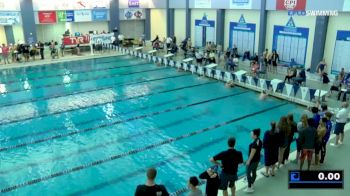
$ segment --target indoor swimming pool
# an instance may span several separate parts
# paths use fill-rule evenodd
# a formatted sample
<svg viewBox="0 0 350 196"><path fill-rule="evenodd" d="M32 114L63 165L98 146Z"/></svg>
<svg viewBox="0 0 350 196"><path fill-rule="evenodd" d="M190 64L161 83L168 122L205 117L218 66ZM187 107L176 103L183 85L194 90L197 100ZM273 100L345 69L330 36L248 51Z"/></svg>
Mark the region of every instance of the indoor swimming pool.
<svg viewBox="0 0 350 196"><path fill-rule="evenodd" d="M250 130L260 127L264 133L268 128L271 120L278 121L281 115L286 115L288 111L295 114L295 120L298 121L303 108L289 102L271 97L264 101L259 101L257 93L247 89L236 87L229 90L222 82L194 75L189 72L178 72L173 68L161 66L128 56L118 56L52 64L41 66L0 70L0 191L6 195L94 195L133 195L137 185L145 182L145 173L148 167L156 167L158 171L157 182L165 185L169 192L174 192L187 186L187 179L191 176L197 176L210 166L209 158L227 148L227 138L233 136L237 138L236 149L242 151L246 160L248 152L248 146L251 141ZM244 175L245 169L243 165L239 168L239 176Z"/></svg>

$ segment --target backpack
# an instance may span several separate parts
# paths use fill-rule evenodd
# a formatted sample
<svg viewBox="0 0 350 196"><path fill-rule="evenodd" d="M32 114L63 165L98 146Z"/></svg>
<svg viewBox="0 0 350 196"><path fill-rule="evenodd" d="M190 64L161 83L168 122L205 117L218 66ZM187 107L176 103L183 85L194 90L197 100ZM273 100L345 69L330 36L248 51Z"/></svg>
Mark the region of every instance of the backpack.
<svg viewBox="0 0 350 196"><path fill-rule="evenodd" d="M328 76L327 73L324 73L323 76L323 82L324 84L328 84L330 81Z"/></svg>

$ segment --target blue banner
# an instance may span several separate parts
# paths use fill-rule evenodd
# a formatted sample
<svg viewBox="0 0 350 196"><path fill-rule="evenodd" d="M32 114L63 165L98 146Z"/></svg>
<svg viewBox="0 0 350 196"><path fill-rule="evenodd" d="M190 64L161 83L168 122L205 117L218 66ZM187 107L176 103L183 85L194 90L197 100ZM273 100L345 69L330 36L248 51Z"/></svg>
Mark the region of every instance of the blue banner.
<svg viewBox="0 0 350 196"><path fill-rule="evenodd" d="M308 42L309 28L305 28L297 27L296 26L292 17L291 17L285 26L280 26L276 25L274 26L273 43L272 49L276 51L279 55L280 61L287 63L291 63L292 59L297 65L301 66L305 66L305 62L306 58Z"/></svg>
<svg viewBox="0 0 350 196"><path fill-rule="evenodd" d="M201 20L195 20L195 46L198 47L203 47L205 46L207 42L211 42L215 43L216 42L215 31L215 21L209 20L208 20L206 15L205 14Z"/></svg>
<svg viewBox="0 0 350 196"><path fill-rule="evenodd" d="M350 35L350 31L338 30L337 33L333 55L332 66L331 70L332 74L336 74L340 72L343 67L346 71L350 69L349 63L350 59Z"/></svg>
<svg viewBox="0 0 350 196"><path fill-rule="evenodd" d="M95 9L93 10L92 11L92 20L95 21L106 21L107 19L107 15L108 13L106 9Z"/></svg>
<svg viewBox="0 0 350 196"><path fill-rule="evenodd" d="M74 22L75 21L74 16L74 11L72 10L67 10L66 13L66 21L69 22Z"/></svg>
<svg viewBox="0 0 350 196"><path fill-rule="evenodd" d="M242 14L238 22L230 22L229 46L231 49L235 44L238 50L238 53L242 55L245 51L250 51L251 54L254 54L255 46L255 40L256 24L250 23L248 23L247 24Z"/></svg>

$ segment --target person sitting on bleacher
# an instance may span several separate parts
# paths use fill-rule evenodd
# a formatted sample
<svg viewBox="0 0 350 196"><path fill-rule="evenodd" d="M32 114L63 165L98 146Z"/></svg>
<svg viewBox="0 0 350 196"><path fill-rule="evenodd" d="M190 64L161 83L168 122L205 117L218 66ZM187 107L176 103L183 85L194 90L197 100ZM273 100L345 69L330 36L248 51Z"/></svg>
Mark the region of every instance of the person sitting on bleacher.
<svg viewBox="0 0 350 196"><path fill-rule="evenodd" d="M258 62L259 60L259 55L258 57L257 53L255 53L254 56L252 56L250 60L253 61Z"/></svg>
<svg viewBox="0 0 350 196"><path fill-rule="evenodd" d="M331 96L333 91L338 91L339 93L341 86L341 80L339 75L337 75L334 80L329 92L330 92L329 95L330 96Z"/></svg>
<svg viewBox="0 0 350 196"><path fill-rule="evenodd" d="M170 53L171 53L175 55L177 53L178 49L177 45L173 43L172 45L171 43L171 48Z"/></svg>
<svg viewBox="0 0 350 196"><path fill-rule="evenodd" d="M292 67L288 69L288 72L286 76L285 77L284 81L285 83L287 79L289 84L290 83L290 79L292 79L296 77L297 75L297 69L294 67Z"/></svg>
<svg viewBox="0 0 350 196"><path fill-rule="evenodd" d="M338 99L337 100L339 101L342 94L344 93L343 98L343 102L346 102L346 95L349 94L350 94L350 81L347 81L346 86L346 91L344 91L340 90L338 94Z"/></svg>
<svg viewBox="0 0 350 196"><path fill-rule="evenodd" d="M191 48L189 48L185 55L185 59L186 58L194 57L195 55L195 51L193 47Z"/></svg>
<svg viewBox="0 0 350 196"><path fill-rule="evenodd" d="M304 82L306 82L306 73L304 67L299 73L298 77L297 77L293 79L295 83L296 83L300 85Z"/></svg>
<svg viewBox="0 0 350 196"><path fill-rule="evenodd" d="M235 63L233 61L233 56L232 55L227 59L226 66L226 70L233 71L234 71L235 65Z"/></svg>
<svg viewBox="0 0 350 196"><path fill-rule="evenodd" d="M203 51L199 51L199 50L195 52L195 56L197 64L200 64L201 65L203 61L204 56Z"/></svg>
<svg viewBox="0 0 350 196"><path fill-rule="evenodd" d="M242 61L245 61L247 58L249 61L250 57L250 52L249 51L245 51L243 55L243 57Z"/></svg>
<svg viewBox="0 0 350 196"><path fill-rule="evenodd" d="M260 67L257 61L252 61L251 64L251 75L255 77L257 75L257 71L258 72Z"/></svg>
<svg viewBox="0 0 350 196"><path fill-rule="evenodd" d="M216 63L215 55L214 51L211 51L209 54L208 62L209 64L214 63Z"/></svg>
<svg viewBox="0 0 350 196"><path fill-rule="evenodd" d="M160 43L158 39L157 41L153 42L153 50L159 50L160 48Z"/></svg>

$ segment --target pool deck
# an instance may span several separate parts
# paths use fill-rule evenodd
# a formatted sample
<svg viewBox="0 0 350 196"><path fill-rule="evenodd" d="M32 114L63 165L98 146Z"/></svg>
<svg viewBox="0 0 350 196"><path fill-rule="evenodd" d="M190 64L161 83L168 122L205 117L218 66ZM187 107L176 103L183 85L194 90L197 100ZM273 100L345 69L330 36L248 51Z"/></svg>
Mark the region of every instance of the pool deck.
<svg viewBox="0 0 350 196"><path fill-rule="evenodd" d="M338 148L328 146L326 161L323 165L317 168L313 167L311 169L333 169L344 170L345 176L345 185L343 190L289 190L287 180L288 170L293 169L297 169L298 165L291 163L287 164L284 168L278 170L275 177L264 178L258 171L258 178L255 184L255 191L254 195L263 196L290 196L288 195L308 196L311 194L315 194L318 196L341 196L349 195L350 191L350 187L348 181L350 178L350 158L349 154L350 148L350 136L346 135L344 144ZM60 62L66 62L78 60L83 60L87 59L108 57L122 55L114 51L106 51L108 52L91 55L88 51L81 56L74 56L68 55L55 60L49 59L32 61L27 63L16 63L7 65L1 64L0 69L5 69L19 67L42 65ZM323 84L316 80L307 80L307 86L328 91L330 84ZM246 186L246 182L242 178L237 184L237 195L247 195L242 191ZM332 98L328 98L327 102L330 107L339 107L340 102L335 100L335 94ZM269 73L267 77L269 79L277 78L280 79L284 79L284 73L273 74ZM245 70L249 70L249 61L241 62L238 69ZM175 60L183 60L183 55L181 52L174 57ZM224 70L224 62L222 58L219 63L218 69ZM157 55L163 56L165 52L161 51ZM294 151L290 157L295 157L295 153ZM331 139L332 143L335 139ZM144 51L148 51L146 48ZM348 130L347 134L349 134Z"/></svg>

